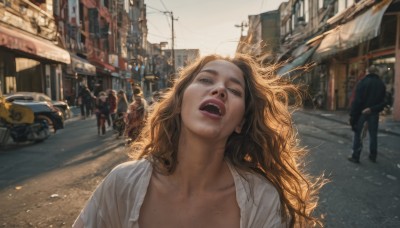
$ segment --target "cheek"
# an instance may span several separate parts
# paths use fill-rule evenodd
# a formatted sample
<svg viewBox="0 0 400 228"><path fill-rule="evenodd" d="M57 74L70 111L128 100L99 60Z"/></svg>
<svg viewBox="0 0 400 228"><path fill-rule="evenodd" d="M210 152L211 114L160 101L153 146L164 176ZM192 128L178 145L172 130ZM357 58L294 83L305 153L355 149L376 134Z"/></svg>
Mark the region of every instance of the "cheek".
<svg viewBox="0 0 400 228"><path fill-rule="evenodd" d="M236 118L240 120L240 122L243 120L245 111L245 101L243 100L238 101L235 105L236 106L235 110L236 110L233 114Z"/></svg>
<svg viewBox="0 0 400 228"><path fill-rule="evenodd" d="M190 110L189 105L193 102L192 93L190 92L190 88L188 87L183 94L182 99L181 105L180 108L180 113L185 112L185 110Z"/></svg>

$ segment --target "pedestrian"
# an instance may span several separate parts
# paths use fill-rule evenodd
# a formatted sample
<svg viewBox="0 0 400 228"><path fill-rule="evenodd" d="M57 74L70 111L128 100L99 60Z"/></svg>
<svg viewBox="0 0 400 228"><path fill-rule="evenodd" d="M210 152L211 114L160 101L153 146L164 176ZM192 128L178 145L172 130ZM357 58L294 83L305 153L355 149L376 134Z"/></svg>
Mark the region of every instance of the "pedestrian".
<svg viewBox="0 0 400 228"><path fill-rule="evenodd" d="M198 59L180 71L177 80L169 91L163 94L163 98L150 115L141 135L130 147L135 160L117 166L97 188L76 220L73 227L244 227L307 227L320 222L311 213L317 204L317 192L323 183L305 173L302 168L305 149L299 146L288 105L289 101L288 91L297 91L294 86L277 77L249 56L239 54L233 58L210 55Z"/></svg>
<svg viewBox="0 0 400 228"><path fill-rule="evenodd" d="M98 135L105 135L106 130L105 126L105 122L106 122L109 115L109 103L107 97L108 99L106 92L102 91L100 92L99 93L96 102L96 116L98 132Z"/></svg>
<svg viewBox="0 0 400 228"><path fill-rule="evenodd" d="M92 96L91 92L87 86L85 85L84 84L81 88L80 92L78 94L78 103L80 106L82 119L84 119L91 116L92 112Z"/></svg>
<svg viewBox="0 0 400 228"><path fill-rule="evenodd" d="M117 138L121 137L123 135L125 128L125 123L124 119L128 109L128 102L126 94L124 90L120 90L117 94L117 104L116 119L114 122L117 133L118 133Z"/></svg>
<svg viewBox="0 0 400 228"><path fill-rule="evenodd" d="M114 122L116 118L117 110L117 100L116 91L111 89L108 92L108 97L109 109L110 107L109 113L110 113L108 121L110 122L110 117L111 119L113 129L115 129ZM109 125L110 127L110 124Z"/></svg>
<svg viewBox="0 0 400 228"><path fill-rule="evenodd" d="M369 160L376 163L377 157L377 138L379 119L379 113L385 108L385 99L386 89L385 85L378 75L378 70L375 65L371 65L368 69L367 75L357 84L354 99L351 105L350 116L350 124L354 133L352 151L352 155L347 159L354 163L360 163L360 156L362 149L362 134L365 123L369 134Z"/></svg>
<svg viewBox="0 0 400 228"><path fill-rule="evenodd" d="M142 96L142 94L136 94L134 97L134 101L129 105L127 114L125 120L125 129L124 134L127 138L129 143L130 143L136 140L144 126L147 117L148 107L147 102Z"/></svg>

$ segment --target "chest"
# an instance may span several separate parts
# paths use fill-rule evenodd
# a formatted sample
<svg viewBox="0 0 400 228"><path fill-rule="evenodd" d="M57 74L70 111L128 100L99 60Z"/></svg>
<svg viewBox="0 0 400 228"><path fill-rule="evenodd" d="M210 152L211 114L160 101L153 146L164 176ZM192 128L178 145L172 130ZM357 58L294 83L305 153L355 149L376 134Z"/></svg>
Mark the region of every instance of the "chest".
<svg viewBox="0 0 400 228"><path fill-rule="evenodd" d="M235 191L234 187L222 191L205 193L194 195L190 197L183 197L176 193L159 192L150 185L144 201L140 211L139 222L140 227L172 227L176 228L183 227L217 227L221 228L226 227L232 228L236 227L240 227L240 210L237 204Z"/></svg>

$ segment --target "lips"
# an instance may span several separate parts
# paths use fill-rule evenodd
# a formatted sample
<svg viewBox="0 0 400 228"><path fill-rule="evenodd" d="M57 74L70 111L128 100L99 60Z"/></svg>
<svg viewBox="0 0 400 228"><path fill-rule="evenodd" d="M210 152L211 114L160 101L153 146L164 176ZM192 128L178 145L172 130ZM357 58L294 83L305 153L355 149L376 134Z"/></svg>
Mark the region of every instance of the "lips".
<svg viewBox="0 0 400 228"><path fill-rule="evenodd" d="M225 109L225 105L220 101L216 99L211 99L204 101L200 106L200 110L208 113L213 115L222 116L224 115L226 111Z"/></svg>

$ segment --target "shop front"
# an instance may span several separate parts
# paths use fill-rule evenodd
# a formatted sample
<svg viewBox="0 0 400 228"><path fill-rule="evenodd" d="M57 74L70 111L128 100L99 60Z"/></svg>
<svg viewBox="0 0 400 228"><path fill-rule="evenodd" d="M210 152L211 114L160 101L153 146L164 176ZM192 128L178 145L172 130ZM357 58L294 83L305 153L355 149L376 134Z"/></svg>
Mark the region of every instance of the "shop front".
<svg viewBox="0 0 400 228"><path fill-rule="evenodd" d="M21 91L41 92L46 94L55 100L62 100L64 97L62 81L62 65L71 63L70 57L68 52L47 40L27 34L22 31L6 27L0 26L0 74L1 88L4 93L11 93Z"/></svg>
<svg viewBox="0 0 400 228"><path fill-rule="evenodd" d="M84 86L84 85L88 86L93 84L93 80L96 76L96 67L91 64L85 59L70 52L71 60L71 64L67 65L65 69L66 69L63 78L64 90L65 98L69 103L70 105L74 105L79 92L80 86Z"/></svg>
<svg viewBox="0 0 400 228"><path fill-rule="evenodd" d="M354 97L354 91L358 81L365 76L367 67L374 63L380 65L381 70L380 75L384 74L387 82L387 86L394 87L394 61L396 37L396 30L393 30L396 26L397 21L395 16L389 14L385 14L391 2L386 0L374 5L361 14L343 24L341 24L322 34L323 38L320 45L316 50L313 56L313 60L319 64L327 65L326 70L323 74L326 75L326 108L330 110L343 109L348 109Z"/></svg>
<svg viewBox="0 0 400 228"><path fill-rule="evenodd" d="M92 59L94 60L90 60L90 63L96 66L96 76L91 83L93 84L88 87L94 92L95 97L101 91L105 91L112 88L113 84L112 80L113 76L111 75L117 73L117 71L115 67L107 63L101 61L97 59Z"/></svg>

